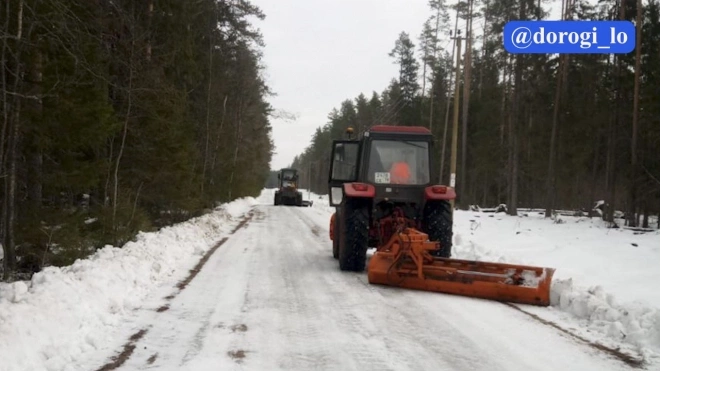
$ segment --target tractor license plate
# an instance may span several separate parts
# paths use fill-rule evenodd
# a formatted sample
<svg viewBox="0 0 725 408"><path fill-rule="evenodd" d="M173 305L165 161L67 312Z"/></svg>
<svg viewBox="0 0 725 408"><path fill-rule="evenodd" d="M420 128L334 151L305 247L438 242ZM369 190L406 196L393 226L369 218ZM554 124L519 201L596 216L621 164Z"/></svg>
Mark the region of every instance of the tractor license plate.
<svg viewBox="0 0 725 408"><path fill-rule="evenodd" d="M376 172L375 175L375 180L376 184L390 184L390 173L388 172Z"/></svg>

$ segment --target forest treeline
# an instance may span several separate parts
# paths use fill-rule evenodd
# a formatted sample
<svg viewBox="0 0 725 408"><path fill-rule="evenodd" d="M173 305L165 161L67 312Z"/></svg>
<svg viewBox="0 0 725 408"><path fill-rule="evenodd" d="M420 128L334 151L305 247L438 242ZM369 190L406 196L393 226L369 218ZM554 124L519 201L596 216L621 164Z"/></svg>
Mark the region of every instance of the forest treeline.
<svg viewBox="0 0 725 408"><path fill-rule="evenodd" d="M269 89L262 77L262 35L251 22L265 17L262 11L247 0L3 0L0 11L0 197L2 204L1 229L4 279L11 279L15 272L30 273L46 265L63 265L104 245L121 245L141 230L148 231L195 216L223 201L258 193L266 181L274 147L271 139Z"/></svg>
<svg viewBox="0 0 725 408"><path fill-rule="evenodd" d="M628 225L647 226L648 215L659 215L659 31L660 5L658 0L555 0L562 15L548 16L545 11L555 4L546 0L428 0L431 12L417 38L403 31L388 50L381 50L381 59L387 54L399 67L399 74L384 90L346 100L329 114L329 121L314 132L310 146L291 163L302 171L301 181L307 180L306 172L311 172L313 192L326 193L331 139L342 138L348 125L360 131L374 124L421 125L431 129L434 137L433 181L449 184L451 140L456 77L459 84L459 109L456 189L459 206L475 205L490 207L506 204L509 214L517 214L517 208L543 208L550 216L553 209L591 210L601 199L606 203L604 217L612 221L616 210L625 212ZM637 50L629 54L512 55L503 49L502 30L507 21L543 19L582 20L628 20L634 22L639 32ZM455 49L457 35L461 37L460 68L456 76Z"/></svg>

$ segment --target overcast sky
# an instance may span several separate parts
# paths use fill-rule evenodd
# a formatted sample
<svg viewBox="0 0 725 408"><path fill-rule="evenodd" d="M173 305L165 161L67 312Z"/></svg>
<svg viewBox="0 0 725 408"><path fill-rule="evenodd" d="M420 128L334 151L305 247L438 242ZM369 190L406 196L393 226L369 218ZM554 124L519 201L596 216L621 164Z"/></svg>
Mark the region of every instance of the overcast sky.
<svg viewBox="0 0 725 408"><path fill-rule="evenodd" d="M272 161L272 168L277 169L287 165L307 147L316 128L322 126L328 121L327 116L333 108L338 108L345 99L353 98L362 92L369 97L373 91L382 91L397 74L397 68L389 54L401 30L408 32L416 44L423 25L429 14L428 0L251 0L266 14L266 19L255 23L261 30L265 42L263 62L267 65L266 79L276 96L270 100L274 108L297 114L297 119L292 122L272 118L272 135L277 149Z"/></svg>
<svg viewBox="0 0 725 408"><path fill-rule="evenodd" d="M400 32L407 31L416 45L425 20L432 14L428 7L428 0L250 0L267 15L264 21L254 20L254 25L261 30L265 42L263 63L267 66L265 76L268 84L276 95L269 100L274 108L296 115L295 121L272 119L272 136L277 149L271 165L274 170L286 166L307 147L316 128L324 126L328 120L327 116L333 108L338 108L345 99L352 99L362 92L368 97L375 91L382 92L399 72L392 58L388 56ZM551 4L559 16L559 0L541 2ZM445 43L450 46L449 38L444 38Z"/></svg>

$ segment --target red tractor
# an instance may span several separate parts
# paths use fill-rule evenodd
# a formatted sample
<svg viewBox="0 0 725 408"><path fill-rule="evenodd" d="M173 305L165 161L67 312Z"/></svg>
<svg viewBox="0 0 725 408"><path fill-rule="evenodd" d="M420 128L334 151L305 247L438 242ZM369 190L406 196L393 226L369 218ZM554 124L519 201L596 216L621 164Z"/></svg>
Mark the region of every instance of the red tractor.
<svg viewBox="0 0 725 408"><path fill-rule="evenodd" d="M363 137L356 140L341 140L333 142L329 181L330 204L336 208L330 222L330 234L333 244L333 256L339 260L339 267L345 271L361 271L365 269L367 248L379 248L389 242L395 232L403 225L414 228L428 234L430 240L440 242L440 248L431 254L441 257L449 257L452 243L452 217L451 200L455 198L455 191L450 187L434 184L431 177L432 171L431 152L432 136L430 131L423 127L389 126L374 126L364 133ZM348 128L348 136L353 131Z"/></svg>
<svg viewBox="0 0 725 408"><path fill-rule="evenodd" d="M451 254L453 224L451 202L456 196L453 188L431 183L431 153L432 135L425 127L372 126L360 139L352 140L352 129L348 129L348 140L334 141L328 183L330 203L336 209L330 220L330 237L332 241L333 253L343 271L362 271L366 268L368 248L377 248L367 267L368 283L476 297L503 301L548 306L550 301L550 286L555 269L531 266L452 259Z"/></svg>

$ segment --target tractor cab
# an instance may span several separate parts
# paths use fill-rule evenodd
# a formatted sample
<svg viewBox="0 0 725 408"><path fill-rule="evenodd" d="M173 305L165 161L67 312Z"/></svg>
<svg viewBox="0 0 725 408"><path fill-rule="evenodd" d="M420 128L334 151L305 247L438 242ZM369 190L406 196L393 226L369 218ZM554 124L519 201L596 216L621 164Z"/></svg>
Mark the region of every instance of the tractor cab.
<svg viewBox="0 0 725 408"><path fill-rule="evenodd" d="M298 175L297 170L293 169L282 169L278 175L279 183L279 189L288 188L292 188L292 189L296 188L299 176Z"/></svg>
<svg viewBox="0 0 725 408"><path fill-rule="evenodd" d="M356 191L365 193L378 204L383 201L389 202L422 204L425 198L424 189L431 185L431 152L432 136L428 129L421 127L387 126L374 126L359 139L334 141L329 180L330 205L335 206L340 205L345 194L344 187L349 183L353 190L352 195Z"/></svg>
<svg viewBox="0 0 725 408"><path fill-rule="evenodd" d="M330 205L336 208L330 219L330 237L333 255L342 271L362 271L366 268L368 248L376 248L367 268L368 283L486 298L502 301L548 306L550 301L550 287L554 269L530 266L451 259L453 226L451 201L456 197L452 187L433 184L431 180L431 152L432 136L428 129L421 127L393 126L374 126L357 139L352 139L352 129L348 129L346 139L333 141L328 182Z"/></svg>
<svg viewBox="0 0 725 408"><path fill-rule="evenodd" d="M339 221L344 224L354 212L358 223L354 227L366 230L359 233L361 242L355 244L355 256L344 253L345 259L339 258L343 269L349 268L358 269L364 266L364 249L381 247L390 239L397 224L402 221L408 226L431 232L435 239L442 242L441 250L435 254L449 257L452 229L450 202L455 196L453 189L445 186L433 185L431 178L432 169L431 156L433 138L431 132L424 127L380 125L371 127L360 138L352 139L352 130L348 128L348 139L333 141L330 170L328 182L330 205L337 209L331 221L331 227ZM337 240L333 234L333 254L338 258L338 242L347 250L342 239L350 239L349 227L338 224L341 228L330 228L333 233L346 235ZM439 216L447 219L434 222Z"/></svg>
<svg viewBox="0 0 725 408"><path fill-rule="evenodd" d="M303 200L302 194L298 189L299 174L297 170L293 168L284 168L279 171L278 176L279 183L278 185L278 189L275 193L274 200L274 205L297 206L310 206L313 204L309 201Z"/></svg>

